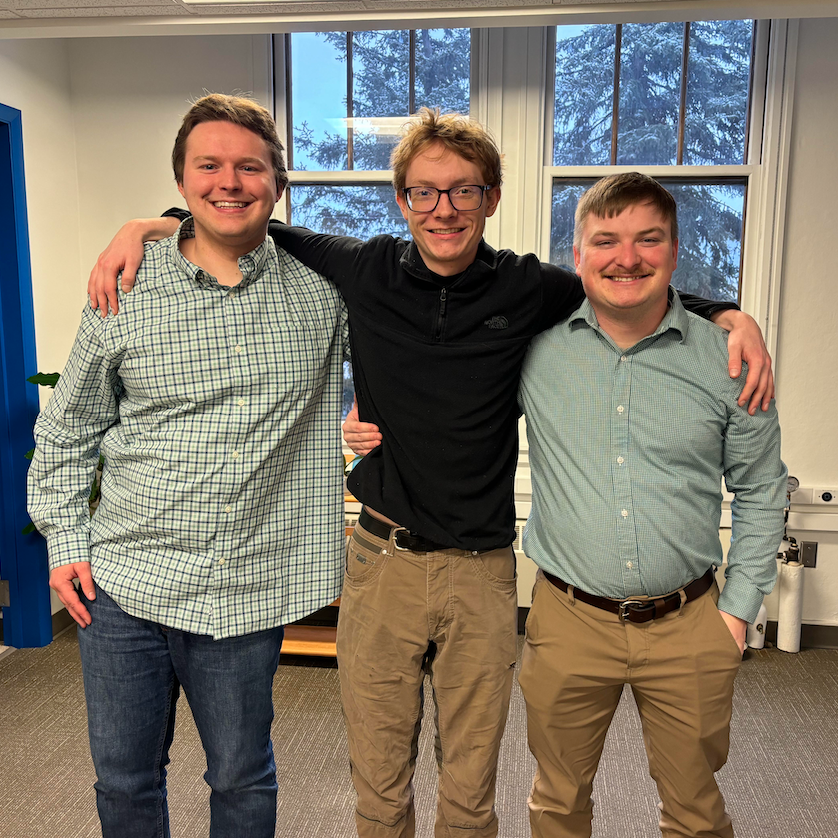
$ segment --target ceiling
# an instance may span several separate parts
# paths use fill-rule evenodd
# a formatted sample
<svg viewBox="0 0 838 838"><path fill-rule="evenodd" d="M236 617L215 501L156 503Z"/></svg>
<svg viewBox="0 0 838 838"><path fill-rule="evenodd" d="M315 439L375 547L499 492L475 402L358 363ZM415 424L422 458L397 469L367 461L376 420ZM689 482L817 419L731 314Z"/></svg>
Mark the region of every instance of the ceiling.
<svg viewBox="0 0 838 838"><path fill-rule="evenodd" d="M746 17L838 17L838 0L285 0L279 3L272 0L45 0L0 0L0 38L29 37L81 37L144 34L198 34L275 32L325 28L375 28L395 21L419 24L433 20L436 25L516 26L601 21L677 20Z"/></svg>

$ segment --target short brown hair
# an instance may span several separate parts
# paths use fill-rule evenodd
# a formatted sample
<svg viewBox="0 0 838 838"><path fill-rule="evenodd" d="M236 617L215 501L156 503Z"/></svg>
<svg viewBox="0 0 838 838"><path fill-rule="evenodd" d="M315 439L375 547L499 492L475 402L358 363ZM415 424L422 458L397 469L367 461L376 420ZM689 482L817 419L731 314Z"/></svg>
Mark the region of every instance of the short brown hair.
<svg viewBox="0 0 838 838"><path fill-rule="evenodd" d="M601 179L584 193L578 202L575 214L574 244L578 249L581 243L582 227L590 214L602 218L611 218L621 213L630 206L637 204L652 204L666 221L670 221L672 241L678 240L677 208L674 198L662 185L652 178L637 172L631 172L607 176Z"/></svg>
<svg viewBox="0 0 838 838"><path fill-rule="evenodd" d="M391 167L393 171L393 183L396 193L400 194L406 185L406 173L411 161L430 145L437 142L467 160L476 163L481 170L486 183L479 185L500 186L502 181L502 162L498 147L486 128L476 121L460 113L441 114L439 109L422 108L406 127L402 138L393 151L391 157Z"/></svg>
<svg viewBox="0 0 838 838"><path fill-rule="evenodd" d="M251 99L241 96L213 93L198 99L184 116L172 153L172 164L177 183L182 184L184 170L187 138L193 129L201 123L220 121L238 125L256 134L266 142L270 153L278 191L283 190L289 181L284 159L284 148L278 136L274 120L269 111Z"/></svg>

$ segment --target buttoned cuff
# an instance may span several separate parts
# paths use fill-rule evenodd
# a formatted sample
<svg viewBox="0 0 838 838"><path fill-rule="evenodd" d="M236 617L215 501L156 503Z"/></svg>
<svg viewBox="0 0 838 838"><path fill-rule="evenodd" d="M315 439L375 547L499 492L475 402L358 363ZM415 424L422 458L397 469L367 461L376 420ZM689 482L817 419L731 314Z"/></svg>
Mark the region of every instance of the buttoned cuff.
<svg viewBox="0 0 838 838"><path fill-rule="evenodd" d="M756 617L764 598L762 593L749 581L743 578L734 577L727 579L718 602L718 609L741 619L748 623L752 623Z"/></svg>
<svg viewBox="0 0 838 838"><path fill-rule="evenodd" d="M69 531L56 532L47 536L47 542L49 566L50 571L60 566L78 562L90 562L90 539L88 529L81 532Z"/></svg>

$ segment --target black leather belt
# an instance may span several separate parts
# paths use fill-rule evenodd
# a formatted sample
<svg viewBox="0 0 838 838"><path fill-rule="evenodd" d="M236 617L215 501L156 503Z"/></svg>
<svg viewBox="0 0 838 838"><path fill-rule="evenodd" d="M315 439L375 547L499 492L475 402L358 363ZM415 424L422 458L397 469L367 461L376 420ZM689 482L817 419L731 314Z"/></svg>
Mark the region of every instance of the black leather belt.
<svg viewBox="0 0 838 838"><path fill-rule="evenodd" d="M392 526L369 514L363 507L358 518L358 524L371 534L382 539L389 540L393 529L397 529L395 537L395 544L397 548L419 553L450 549L446 546L436 543L424 538L416 533L405 529Z"/></svg>
<svg viewBox="0 0 838 838"><path fill-rule="evenodd" d="M646 599L633 599L617 600L593 595L574 587L573 592L574 598L593 606L618 615L622 621L627 620L634 623L644 623L679 609L682 603L681 592L677 591L663 596ZM712 565L705 575L693 581L682 589L685 603L695 599L710 589L715 578L715 571ZM564 592L568 590L568 584L543 570L545 578L552 584Z"/></svg>

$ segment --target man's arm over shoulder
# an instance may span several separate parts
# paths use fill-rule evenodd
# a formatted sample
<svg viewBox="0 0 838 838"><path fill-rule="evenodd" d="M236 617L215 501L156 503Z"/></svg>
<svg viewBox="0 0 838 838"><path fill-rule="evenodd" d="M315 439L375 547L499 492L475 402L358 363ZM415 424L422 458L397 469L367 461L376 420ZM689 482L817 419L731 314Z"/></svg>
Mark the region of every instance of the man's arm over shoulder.
<svg viewBox="0 0 838 838"><path fill-rule="evenodd" d="M549 263L539 262L543 293L541 320L538 326L538 331L543 331L568 318L581 304L585 297L581 280L577 274L568 268L560 267Z"/></svg>
<svg viewBox="0 0 838 838"><path fill-rule="evenodd" d="M735 495L731 504L732 528L725 587L719 601L719 609L749 623L755 618L764 596L770 592L776 579L776 552L782 537L787 483L787 470L780 456L780 429L776 408L772 401L767 411L757 411L754 416L737 406L735 391L731 397L724 447L724 479L728 490Z"/></svg>
<svg viewBox="0 0 838 838"><path fill-rule="evenodd" d="M277 245L306 266L340 286L350 282L357 272L360 260L368 244L360 239L347 236L340 236L317 233L304 227L292 226L273 219L268 224L268 233Z"/></svg>
<svg viewBox="0 0 838 838"><path fill-rule="evenodd" d="M102 318L107 316L109 310L116 314L119 308L118 283L126 294L133 288L137 274L144 257L144 243L158 241L175 233L180 223L190 213L175 208L167 211L161 218L134 219L123 225L99 257L90 274L88 284L88 295L91 308L100 310Z"/></svg>
<svg viewBox="0 0 838 838"><path fill-rule="evenodd" d="M739 398L740 406L748 405L748 410L753 414L761 407L765 412L775 393L771 359L758 324L751 316L740 310L738 305L732 302L712 301L679 290L678 295L685 309L715 323L730 333L728 344L728 370L731 378L738 378L743 370L743 361L747 366L747 377Z"/></svg>

